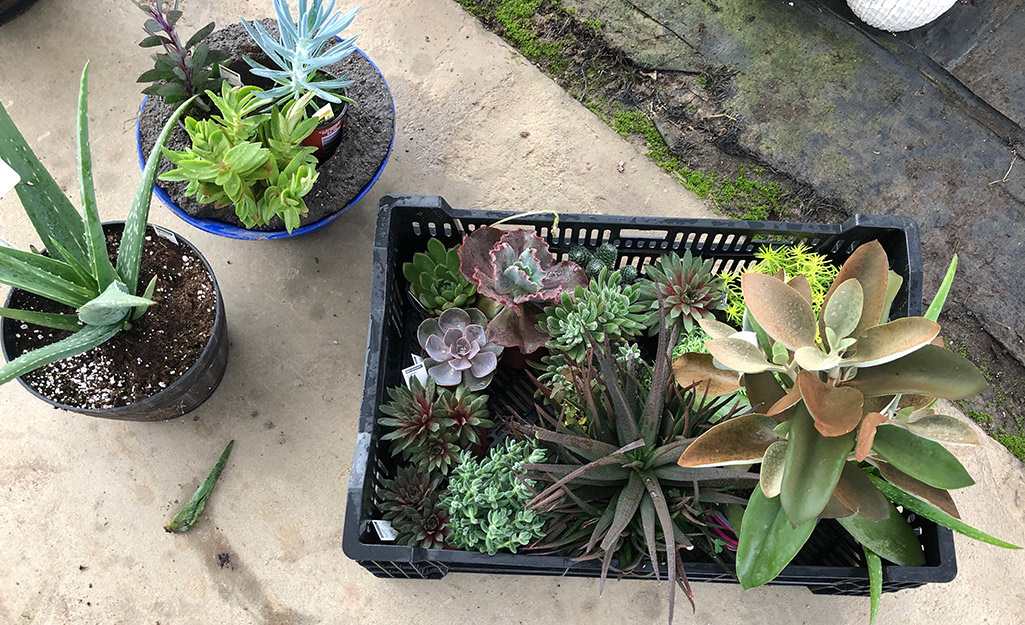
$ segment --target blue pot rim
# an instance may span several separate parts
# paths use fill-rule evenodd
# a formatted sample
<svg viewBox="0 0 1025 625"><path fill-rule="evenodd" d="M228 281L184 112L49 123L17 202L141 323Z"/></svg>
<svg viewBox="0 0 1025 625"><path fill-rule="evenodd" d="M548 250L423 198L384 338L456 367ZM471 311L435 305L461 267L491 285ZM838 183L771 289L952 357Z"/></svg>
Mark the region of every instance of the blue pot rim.
<svg viewBox="0 0 1025 625"><path fill-rule="evenodd" d="M384 158L371 179L353 199L343 208L314 222L303 225L290 233L286 230L262 231L246 229L217 219L199 218L190 215L174 202L166 191L155 183L152 191L170 210L187 223L205 232L229 238L243 240L273 240L300 236L325 227L347 211L367 194L380 177L389 159L393 147L395 134L395 104L386 80L380 69L360 48L356 47L355 51L365 58L380 75L391 100L393 116L392 135ZM141 115L149 96L144 96L137 119L136 132L138 160L141 168L145 168L146 159L142 150Z"/></svg>

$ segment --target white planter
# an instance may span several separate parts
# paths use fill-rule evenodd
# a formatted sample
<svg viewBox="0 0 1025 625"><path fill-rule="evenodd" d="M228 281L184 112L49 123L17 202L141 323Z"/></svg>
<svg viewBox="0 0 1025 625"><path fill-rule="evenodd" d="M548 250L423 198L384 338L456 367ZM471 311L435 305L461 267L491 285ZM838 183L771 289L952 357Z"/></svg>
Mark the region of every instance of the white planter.
<svg viewBox="0 0 1025 625"><path fill-rule="evenodd" d="M898 32L914 29L933 21L953 6L957 0L848 0L848 4L855 14L866 23L876 28L892 32Z"/></svg>

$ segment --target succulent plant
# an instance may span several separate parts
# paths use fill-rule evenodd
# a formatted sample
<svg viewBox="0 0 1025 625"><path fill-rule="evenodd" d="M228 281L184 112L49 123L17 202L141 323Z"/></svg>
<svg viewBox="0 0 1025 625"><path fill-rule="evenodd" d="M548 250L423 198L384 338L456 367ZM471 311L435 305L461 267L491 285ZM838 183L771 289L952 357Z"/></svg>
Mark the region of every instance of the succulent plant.
<svg viewBox="0 0 1025 625"><path fill-rule="evenodd" d="M144 94L160 96L170 106L174 107L195 96L200 96L192 102L205 111L210 111L209 105L201 98L207 89L215 88L219 80L219 64L227 59L228 55L220 51L210 49L203 41L213 31L215 24L211 22L195 33L183 44L177 30L177 23L183 14L179 9L179 0L147 0L130 0L149 17L143 25L148 36L138 44L144 48L162 47L165 52L152 55L154 67L141 75L137 82L152 83L143 90Z"/></svg>
<svg viewBox="0 0 1025 625"><path fill-rule="evenodd" d="M412 293L431 315L436 316L450 308L464 308L473 306L477 299L477 289L459 271L460 264L458 252L455 248L447 250L441 242L434 237L427 242L427 253L419 252L414 254L412 262L404 263L402 267L403 275L410 284Z"/></svg>
<svg viewBox="0 0 1025 625"><path fill-rule="evenodd" d="M338 94L341 90L353 83L345 78L333 78L326 80L316 80L316 72L343 59L355 51L356 36L343 40L329 50L326 45L335 39L353 20L359 9L355 8L343 15L334 12L335 0L326 3L321 0L298 0L298 18L293 21L288 0L274 0L280 39L273 38L259 22L241 21L247 32L278 69L271 69L249 58L245 59L252 69L253 74L274 80L279 86L258 94L261 99L289 98L297 100L310 91L324 101L335 103L352 100Z"/></svg>
<svg viewBox="0 0 1025 625"><path fill-rule="evenodd" d="M0 101L0 154L21 180L15 188L25 210L49 256L0 245L0 283L35 294L76 309L78 314L59 314L0 308L0 315L35 325L74 332L69 337L22 355L0 367L0 385L50 363L83 353L109 340L141 317L154 302L155 278L140 291L138 282L144 236L160 152L154 148L148 159L125 224L115 263L111 262L97 208L92 173L93 168L88 133L87 89L88 69L87 64L81 76L78 107L78 139L82 208L81 215L75 208L29 146ZM192 101L186 99L170 117L156 142L156 148L163 145L179 118Z"/></svg>
<svg viewBox="0 0 1025 625"><path fill-rule="evenodd" d="M439 385L446 386L465 385L470 391L478 391L487 387L496 372L498 359L504 348L489 341L485 315L476 309L449 308L438 317L426 320L418 327L417 338L428 356L424 362L429 376Z"/></svg>
<svg viewBox="0 0 1025 625"><path fill-rule="evenodd" d="M453 421L451 427L458 437L459 444L464 447L473 444L478 444L481 440L477 429L493 427L494 423L489 418L487 407L488 396L471 392L468 387L460 385L453 392L442 388L438 395L437 409L439 416Z"/></svg>
<svg viewBox="0 0 1025 625"><path fill-rule="evenodd" d="M721 308L725 296L721 278L712 275L712 260L702 262L700 257L693 256L687 249L682 258L674 252L663 255L645 268L645 274L650 280L641 282L641 300L645 305L648 315L645 323L652 333L657 329L659 310L657 287L665 301L666 314L670 325L677 325L684 332L692 330L697 320L713 318L712 311Z"/></svg>
<svg viewBox="0 0 1025 625"><path fill-rule="evenodd" d="M545 304L556 302L564 291L569 291L588 282L581 266L569 261L556 262L546 243L534 230L518 229L506 231L487 226L478 228L465 237L459 249L460 269L463 276L477 287L478 294L491 299L505 306L488 324L488 331L492 341L504 347L517 347L526 355L544 346L549 337L537 329L538 316Z"/></svg>
<svg viewBox="0 0 1025 625"><path fill-rule="evenodd" d="M577 287L573 293L563 293L559 305L545 308L544 313L539 322L539 329L552 337L548 344L549 349L563 353L576 362L582 361L589 346L589 335L599 342L608 341L615 343L628 339L643 332L645 305L638 302L640 295L640 285L622 286L620 273L603 269L597 278L591 280L587 287Z"/></svg>
<svg viewBox="0 0 1025 625"><path fill-rule="evenodd" d="M622 285L632 285L638 279L638 272L636 267L632 265L626 265L617 270L618 258L618 249L610 243L603 243L592 253L586 246L576 246L571 249L569 255L569 260L583 267L588 278L592 279L598 277L603 268L611 271L618 271L621 275Z"/></svg>
<svg viewBox="0 0 1025 625"><path fill-rule="evenodd" d="M926 408L934 398L964 399L983 390L987 382L971 363L937 344L939 306L931 307L927 317L909 317L886 322L901 279L890 270L883 246L874 241L860 246L843 265L826 295L820 316L814 315L806 281L793 286L777 277L751 272L741 278L747 312L745 333L708 319L698 322L712 338L706 345L711 354L705 359L686 359L674 364L679 384L708 380L725 392L738 385L740 375L752 402L762 406L764 412L726 420L703 434L683 452L678 463L685 468L761 462L761 478L743 518L736 570L744 588L770 582L801 548L820 517L835 517L869 552L901 565L924 564L919 540L891 502L992 544L1011 546L958 522L947 490L967 487L974 482L960 462L939 443L975 444L978 440L969 426Z"/></svg>
<svg viewBox="0 0 1025 625"><path fill-rule="evenodd" d="M459 455L462 450L458 442L458 435L450 429L446 429L426 438L423 442L410 448L409 460L421 470L446 474L458 463Z"/></svg>
<svg viewBox="0 0 1025 625"><path fill-rule="evenodd" d="M380 407L381 412L388 416L378 420L382 425L393 429L382 436L382 440L394 441L392 452L408 458L416 448L424 446L431 440L450 428L455 423L448 417L443 415L439 405L437 387L432 379L428 379L426 385L421 385L418 379L412 377L409 388L401 385L388 389L389 401Z"/></svg>
<svg viewBox="0 0 1025 625"><path fill-rule="evenodd" d="M530 441L512 441L507 438L505 445L493 448L485 459L477 460L468 452L463 452L458 465L451 474L447 491L439 502L450 514L448 543L460 549L472 549L493 555L502 549L516 553L518 547L527 545L544 535L545 518L537 512L524 507L533 498L535 481L521 479L522 465L529 463L538 464L544 462L545 452Z"/></svg>
<svg viewBox="0 0 1025 625"><path fill-rule="evenodd" d="M808 246L800 244L795 246L785 246L763 245L755 253L757 262L744 268L743 273L760 273L768 275L778 275L782 272L784 280L798 279L807 281L812 295L812 307L814 314L818 315L825 296L839 269L825 256L812 251ZM724 310L728 320L738 324L742 322L746 308L740 283L741 273L724 273L720 275L727 293L727 304Z"/></svg>
<svg viewBox="0 0 1025 625"><path fill-rule="evenodd" d="M383 514L383 519L391 522L398 535L398 543L406 545L434 549L442 548L450 531L447 527L448 519L448 512L438 504L442 478L423 471L416 467L411 466L399 468L394 479L385 480L380 508Z"/></svg>
<svg viewBox="0 0 1025 625"><path fill-rule="evenodd" d="M177 152L164 148L164 155L178 167L160 176L164 181L187 181L186 194L195 196L202 205L212 203L218 208L234 204L236 215L247 228L265 225L278 216L289 232L299 226L301 217L309 213L303 198L309 193L317 179L315 148L300 144L315 128L318 120L305 118L304 108L312 94L290 103L282 110L275 105L270 113L256 114L266 104L257 97L262 91L256 87L233 88L224 82L221 96L207 92L220 114L204 120L186 118L185 126L192 144L186 151Z"/></svg>
<svg viewBox="0 0 1025 625"><path fill-rule="evenodd" d="M685 532L696 529L687 520L690 513L712 502L744 502L714 488L727 485L754 485L758 476L731 470L684 469L674 463L690 440L694 427L705 418L692 413L693 401L681 403L676 392L670 389L669 351L676 341L678 327L667 328L663 316L649 383L644 383L635 351L628 351L624 365L617 364L610 344L593 341L589 353L594 360L571 370L576 390L583 396L581 404L587 412L587 427L565 428L550 414L544 420L560 426L552 430L524 424L518 428L557 450L559 463L523 465L529 477L549 484L528 503L529 508L554 515L555 523L570 527L566 532L550 532L538 547L544 549L551 545L570 545L574 558L602 558L602 585L614 558L619 557L619 571L630 572L648 558L660 578L664 571L669 582L670 622L674 608L676 583L686 584L678 551L692 546ZM591 385L592 376L601 376L601 385ZM584 518L583 524L565 521ZM656 530L661 532L661 541L656 543Z"/></svg>

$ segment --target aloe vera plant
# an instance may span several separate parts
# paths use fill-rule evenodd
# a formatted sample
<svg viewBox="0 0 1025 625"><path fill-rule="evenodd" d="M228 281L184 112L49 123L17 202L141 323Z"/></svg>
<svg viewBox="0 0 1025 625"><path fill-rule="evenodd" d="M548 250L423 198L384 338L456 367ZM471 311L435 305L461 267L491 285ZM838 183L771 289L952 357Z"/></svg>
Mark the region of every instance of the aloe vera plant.
<svg viewBox="0 0 1025 625"><path fill-rule="evenodd" d="M276 39L258 22L241 21L246 31L279 69L271 69L249 58L245 59L252 69L253 74L274 80L279 86L261 93L259 97L265 99L291 98L297 100L309 91L321 99L334 104L352 100L338 93L353 83L345 78L316 79L317 71L340 61L356 50L354 43L358 36L351 37L327 50L327 44L338 36L354 20L358 7L343 15L334 11L335 0L331 0L326 4L321 0L298 0L298 18L293 21L288 0L274 0L280 39Z"/></svg>
<svg viewBox="0 0 1025 625"><path fill-rule="evenodd" d="M26 212L49 256L0 246L0 283L35 294L76 309L76 314L47 314L26 310L0 308L0 315L27 323L74 332L71 336L23 355L0 367L0 385L47 364L86 352L126 329L153 304L154 278L140 292L138 283L143 242L160 152L158 148L163 145L178 119L193 100L184 101L166 123L147 162L125 225L115 264L111 262L98 213L93 182L88 126L87 95L88 63L81 75L77 130L82 212L77 211L31 149L0 101L0 156L21 176L16 191Z"/></svg>
<svg viewBox="0 0 1025 625"><path fill-rule="evenodd" d="M883 246L875 241L859 247L840 269L823 300L820 315L814 315L808 283L752 272L741 277L747 313L743 333L711 319L698 322L710 336L707 359L688 354L673 363L678 383L713 379L723 393L742 384L762 412L727 420L707 431L685 450L678 461L682 467L700 467L761 463L760 482L744 515L737 555L737 574L745 589L772 581L800 549L820 518L836 518L871 554L901 565L924 565L921 544L894 503L971 537L1015 549L962 523L948 491L973 485L972 477L942 444L979 444L972 428L953 417L936 413L929 407L935 398L964 399L981 391L987 382L971 362L941 347L937 318L949 287L950 274L926 316L887 320L902 279L891 271Z"/></svg>

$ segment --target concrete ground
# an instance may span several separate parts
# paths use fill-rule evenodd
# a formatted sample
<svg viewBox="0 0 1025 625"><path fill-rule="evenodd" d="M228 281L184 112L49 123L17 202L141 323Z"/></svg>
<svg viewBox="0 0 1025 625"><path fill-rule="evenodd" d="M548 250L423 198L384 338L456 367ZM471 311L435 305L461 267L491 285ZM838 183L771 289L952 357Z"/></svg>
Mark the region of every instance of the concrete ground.
<svg viewBox="0 0 1025 625"><path fill-rule="evenodd" d="M593 580L455 575L433 582L378 580L344 556L340 547L343 506L356 429L369 301L371 243L377 197L388 192L439 193L456 206L706 216L704 206L449 0L366 1L354 28L392 86L399 120L392 161L370 196L332 226L306 238L278 243L249 243L222 239L196 231L155 203L151 220L187 236L210 260L225 294L232 346L228 371L217 394L192 415L158 425L109 422L53 411L12 383L0 388L0 624L132 624L136 625L374 623L663 623L666 589L651 582L611 583L600 600ZM140 48L142 14L126 0L42 1L0 31L0 98L58 180L77 197L73 125L77 78L86 59L92 60L91 118L96 181L102 216L123 218L137 178L133 119L140 99L135 79L149 64ZM1020 623L1025 597L1025 556L957 538L960 574L954 582L883 597L881 623ZM679 623L867 623L868 599L813 596L800 588L741 591L739 586L697 584L697 615L679 612ZM959 452L979 484L954 496L965 520L1019 544L1025 544L1025 467L987 437L981 449ZM236 448L200 524L186 535L168 535L161 529L232 437ZM185 29L272 14L270 0L185 1ZM21 248L36 241L13 193L0 202L0 232ZM231 556L222 568L219 553Z"/></svg>

